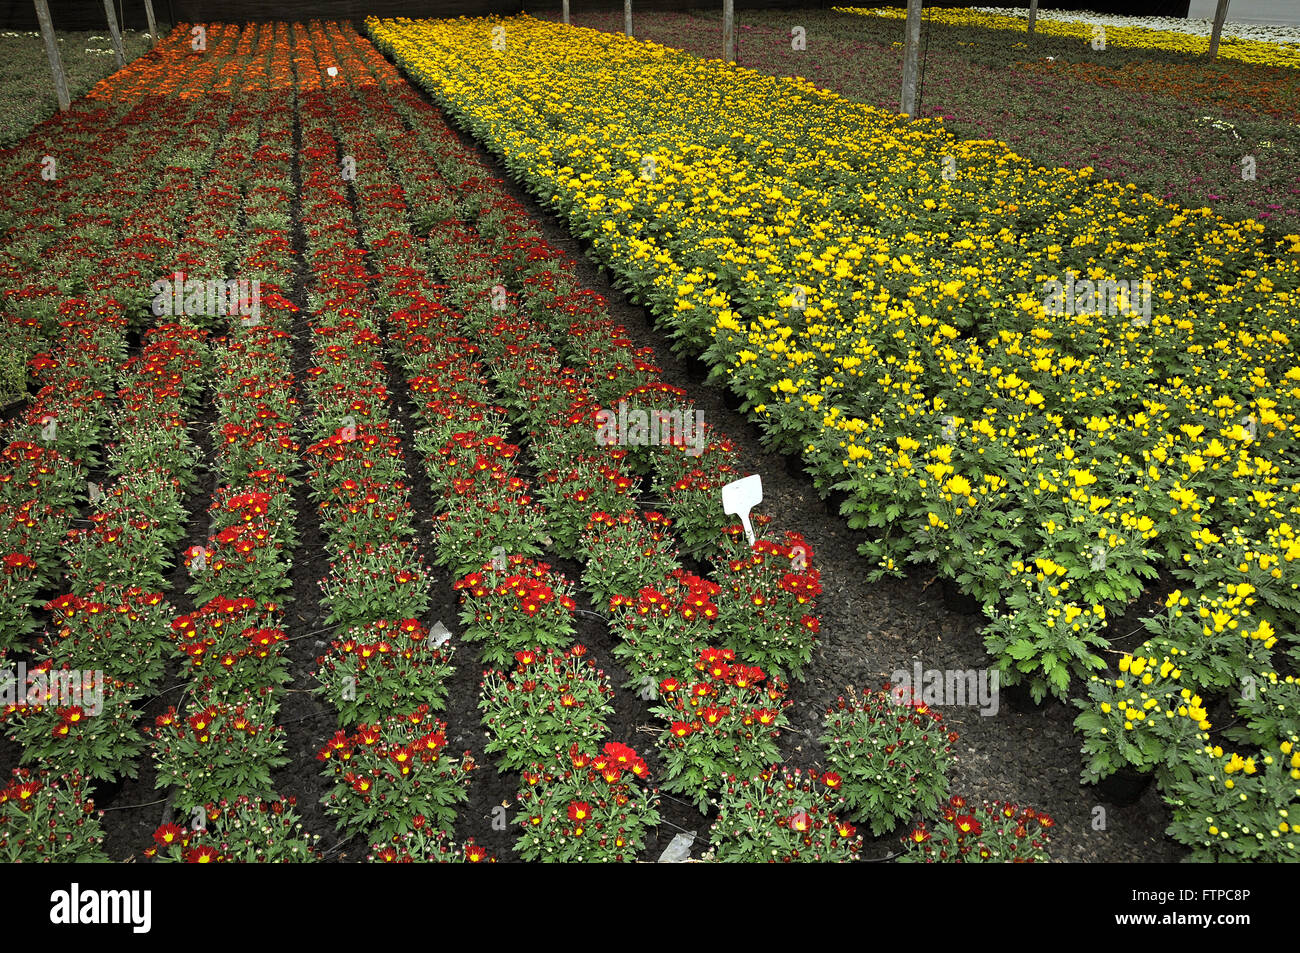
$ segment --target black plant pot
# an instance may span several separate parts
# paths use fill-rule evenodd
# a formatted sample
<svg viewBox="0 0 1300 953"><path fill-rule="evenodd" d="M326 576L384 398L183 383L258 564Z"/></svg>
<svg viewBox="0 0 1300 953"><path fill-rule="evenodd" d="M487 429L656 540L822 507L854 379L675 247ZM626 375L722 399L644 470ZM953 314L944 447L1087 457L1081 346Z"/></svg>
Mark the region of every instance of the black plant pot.
<svg viewBox="0 0 1300 953"><path fill-rule="evenodd" d="M1128 806L1138 801L1153 780L1152 772L1142 773L1131 767L1124 767L1097 783L1095 790L1101 800L1114 806Z"/></svg>

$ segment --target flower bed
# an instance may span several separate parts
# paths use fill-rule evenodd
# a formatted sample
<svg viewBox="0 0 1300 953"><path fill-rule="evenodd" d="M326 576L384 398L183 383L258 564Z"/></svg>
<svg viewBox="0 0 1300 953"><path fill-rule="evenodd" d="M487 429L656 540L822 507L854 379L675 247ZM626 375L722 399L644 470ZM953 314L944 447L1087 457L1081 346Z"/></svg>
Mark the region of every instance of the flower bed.
<svg viewBox="0 0 1300 953"><path fill-rule="evenodd" d="M186 494L194 486L198 452L187 423L197 414L209 358L206 327L150 305L153 270L189 271L200 259L188 253L204 246L212 222L189 207L192 200L212 200L215 176L201 183L200 170L233 150L239 122L224 109L210 113L174 94L150 103L158 128L140 122L132 97L95 109L79 108L46 124L64 130L76 147L63 165L29 165L4 212L5 227L17 240L7 246L3 284L11 326L33 332L32 375L42 387L25 411L7 426L13 466L2 481L38 491L42 506L13 496L5 550L20 550L27 561L14 559L7 579L27 584L26 602L37 592L55 596L45 606L52 624L37 643L26 673L45 686L3 712L9 735L22 746L20 759L49 769L51 791L73 778L107 782L136 777L146 744L139 716L164 677L172 611L164 596L188 521ZM52 243L47 230L13 213L34 201L36 188L46 194L47 212L66 215L71 240ZM26 164L35 143L29 138L12 155ZM181 229L193 235L193 245L162 238ZM16 630L20 636L33 628L30 615ZM224 651L231 668L243 652ZM229 138L214 134L229 117Z"/></svg>
<svg viewBox="0 0 1300 953"><path fill-rule="evenodd" d="M842 772L782 767L782 750L820 756L788 729L787 710L814 668L822 567L804 537L756 511L756 546L720 507L719 488L744 474L739 445L699 417L691 393L666 383L650 349L637 348L524 209L373 47L345 25L210 27L211 52L190 58L182 35L96 91L97 109L143 149L141 167L153 193L105 203L94 171L44 195L31 172L0 205L10 236L0 277L13 326L32 347L33 404L7 428L0 477L5 579L22 630L11 645L48 681L79 668L102 667L103 713L38 697L5 711L6 728L49 775L19 775L0 795L0 847L24 858L103 855L95 809L80 786L138 775L167 793L167 820L133 849L158 862L273 862L333 857L351 841L379 862L492 859L464 833L483 817L476 754L450 750L473 726L448 724L477 684L487 752L515 795L514 852L525 860L637 861L666 839L684 802L713 815L712 860L853 860L862 850ZM260 312L143 317L154 278L260 281ZM910 736L903 787L943 791L944 758ZM60 243L18 221L47 199L76 233ZM882 832L931 810L920 795L883 820L862 812ZM167 152L148 148L150 93L160 94ZM610 626L598 665L576 640L579 614L587 632ZM64 810L56 841L33 840L23 826ZM84 124L71 134L121 160L119 144ZM463 613L454 633L432 613L455 594ZM649 713L653 745L618 735ZM53 629L33 639L35 605L46 605ZM755 785L764 791L760 811L740 802ZM878 720L922 715L882 705ZM464 651L484 669L464 680ZM628 437L654 422L663 439Z"/></svg>
<svg viewBox="0 0 1300 953"><path fill-rule="evenodd" d="M1196 56L1205 55L1209 47L1209 23L1183 21L1171 29L1169 23L1154 29L1146 18L1103 17L1044 11L1036 25L1036 31L1044 35L1076 39L1082 43L1091 41L1097 26L1105 28L1106 42L1126 47L1176 52ZM1260 65L1277 65L1300 68L1300 37L1295 30L1250 30L1251 38L1246 38L1240 24L1225 24L1219 53L1222 57ZM929 10L925 15L928 20L946 25L971 26L987 29L1025 31L1027 13L988 8ZM901 19L906 12L896 8L833 7L836 12Z"/></svg>
<svg viewBox="0 0 1300 953"><path fill-rule="evenodd" d="M1291 145L1290 126L1300 118L1300 71L1284 66L1265 66L1113 44L1094 51L1091 35L1068 37L1038 31L1032 43L1012 31L946 24L926 7L917 115L938 121L958 139L995 140L1036 165L1085 170L1187 208L1207 207L1226 220L1254 218L1276 237L1300 230L1300 207L1295 189L1300 157ZM904 21L891 17L850 15L807 9L796 12L750 10L737 20L737 60L743 67L778 77L800 77L847 98L894 113L898 108ZM715 12L651 12L638 16L636 37L707 59L719 57L720 22ZM623 30L620 12L576 11L577 25L617 34ZM805 33L796 45L794 24Z"/></svg>

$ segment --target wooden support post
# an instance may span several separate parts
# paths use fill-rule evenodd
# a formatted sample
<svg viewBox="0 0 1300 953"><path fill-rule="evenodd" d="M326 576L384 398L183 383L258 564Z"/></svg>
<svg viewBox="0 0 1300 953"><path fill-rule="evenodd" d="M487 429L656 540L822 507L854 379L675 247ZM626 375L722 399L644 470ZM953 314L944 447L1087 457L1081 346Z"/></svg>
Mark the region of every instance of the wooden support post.
<svg viewBox="0 0 1300 953"><path fill-rule="evenodd" d="M632 5L631 0L624 0L624 32L627 37L632 37Z"/></svg>
<svg viewBox="0 0 1300 953"><path fill-rule="evenodd" d="M723 0L723 58L726 63L735 63L735 37L734 0Z"/></svg>
<svg viewBox="0 0 1300 953"><path fill-rule="evenodd" d="M1027 35L1030 39L1033 37L1036 24L1039 0L1030 0L1030 5L1029 9Z"/></svg>
<svg viewBox="0 0 1300 953"><path fill-rule="evenodd" d="M1208 53L1208 57L1213 60L1217 57L1223 27L1226 20L1229 4L1229 0L1218 0L1214 18L1211 38Z"/></svg>
<svg viewBox="0 0 1300 953"><path fill-rule="evenodd" d="M67 111L70 106L70 96L53 26L47 0L35 0L36 13L51 69L60 110Z"/></svg>
<svg viewBox="0 0 1300 953"><path fill-rule="evenodd" d="M103 0L110 33L114 46L116 65L120 70L125 64L124 50L121 33L118 24L113 0Z"/></svg>
<svg viewBox="0 0 1300 953"><path fill-rule="evenodd" d="M569 0L562 0L562 22L566 25L570 25L570 13Z"/></svg>
<svg viewBox="0 0 1300 953"><path fill-rule="evenodd" d="M156 20L153 7L152 0L144 0L148 29L150 37L151 45L158 41Z"/></svg>
<svg viewBox="0 0 1300 953"><path fill-rule="evenodd" d="M922 20L922 0L908 0L905 29L902 90L900 104L900 112L913 119L917 103L917 84L919 68L920 35Z"/></svg>

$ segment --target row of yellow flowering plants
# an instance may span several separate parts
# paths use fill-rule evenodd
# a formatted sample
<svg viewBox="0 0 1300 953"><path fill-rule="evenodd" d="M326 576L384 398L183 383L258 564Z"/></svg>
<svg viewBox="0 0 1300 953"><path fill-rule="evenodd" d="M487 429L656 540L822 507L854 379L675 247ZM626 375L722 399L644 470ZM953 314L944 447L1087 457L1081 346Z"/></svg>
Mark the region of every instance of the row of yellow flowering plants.
<svg viewBox="0 0 1300 953"><path fill-rule="evenodd" d="M1293 530L1298 485L1287 455L1300 371L1292 359L1295 237L1270 248L1255 223L1222 223L1080 173L1036 169L994 143L956 142L930 123L909 124L791 80L776 80L617 37L523 20L371 23L371 34L572 226L685 345L703 349L780 447L803 454L820 486L846 491L845 516L872 535L863 548L878 573L899 573L907 560L931 562L982 600L991 618L986 640L1008 683L1064 698L1104 666L1105 619L1124 609L1163 568L1210 605L1250 586L1231 628L1255 644L1253 678L1268 681L1273 633L1291 639L1299 606L1290 565L1300 551ZM566 93L585 85L613 89L623 106L615 115L599 100Z"/></svg>
<svg viewBox="0 0 1300 953"><path fill-rule="evenodd" d="M1113 45L1127 49L1169 52L1195 57L1208 54L1210 39L1209 35L1136 24L1096 24L1085 17L1073 19L1051 17L1036 19L1035 33L1043 36L1076 40L1081 45ZM1235 37L1229 34L1221 37L1219 56L1227 59L1264 66L1300 67L1300 43L1280 41L1273 42ZM926 10L923 17L927 22L941 25L1027 33L1027 22L1025 18L987 10L941 8ZM838 13L899 19L905 17L905 9L890 7L846 7L832 7Z"/></svg>
<svg viewBox="0 0 1300 953"><path fill-rule="evenodd" d="M1274 237L1300 230L1300 196L1293 190L1300 157L1286 131L1300 113L1300 70L1111 45L1098 49L1077 39L1037 34L1031 41L1006 31L927 23L924 28L927 71L943 79L922 83L916 115L939 120L958 139L996 139L1037 166L1094 169L1094 173L1188 208L1208 207L1226 219L1257 218ZM901 20L804 9L795 22L788 11L747 11L737 50L739 63L773 76L798 76L847 98L890 111L898 107L904 24ZM638 18L635 36L712 60L719 56L717 18L710 10L685 13L654 12ZM622 11L580 11L575 22L611 33L623 32Z"/></svg>
<svg viewBox="0 0 1300 953"><path fill-rule="evenodd" d="M1161 366L1184 358L1172 353L1174 346L1186 349L1179 330L1208 343L1206 331L1185 319L1156 317L1147 325L1107 317L1034 315L1032 295L967 279L994 274L993 260L1026 276L1031 269L992 256L962 253L997 246L977 231L955 242L958 257L981 263L977 270L973 264L930 261L925 268L909 254L859 259L862 241L834 240L833 215L810 230L821 235L813 248L826 248L814 258L810 251L794 252L808 241L795 233L809 230L801 196L781 193L755 205L752 195L771 174L745 167L745 154L726 166L727 176L744 182L745 200L735 207L749 217L769 206L784 224L754 231L755 250L744 249L733 237L712 244L717 251L707 259L713 268L747 272L737 291L761 304L763 293L778 308L760 323L772 330L763 336L766 355L741 347L737 353L735 334L714 342L716 356L733 358L739 364L732 380L756 404L775 440L806 451L824 482L840 479L853 498L849 504L852 520L881 530L881 537L866 548L884 570L896 571L905 551L914 559L931 559L989 603L1005 593L1020 594L1021 583L1042 573L1025 557L1042 554L1063 565L1084 591L1072 600L1047 597L1057 604L1033 611L1031 606L1017 607L1041 628L1054 628L1054 619L1071 600L1099 618L1096 605L1123 604L1154 571L1151 563L1162 554L1167 562L1201 544L1205 520L1197 513L1233 471L1224 459L1247 453L1246 466L1286 492L1285 475L1272 473L1284 443L1284 418L1274 397L1289 393L1285 382L1257 375L1248 390L1259 391L1264 405L1239 394L1229 405L1222 394L1207 402L1190 393L1165 405L1137 390L1156 372L1182 369ZM556 94L548 91L531 111L515 110L512 136L534 136L526 160L516 163L530 180L549 191L575 217L579 208L568 203L580 198L583 228L599 225L592 238L626 275L637 260L649 259L654 243L635 243L624 253L622 232L650 232L649 211L664 193L686 197L687 191L718 206L720 190L703 188L720 177L697 166L634 175L622 159L586 161L576 178L563 175L548 154L559 146L533 124L552 110ZM423 27L438 43L449 44L451 29L465 54L446 53L457 70L445 74L480 84L461 93L461 87L445 87L451 107L473 122L475 115L466 109L474 90L488 89L501 74L524 75L537 82L574 57L559 56L540 42L543 37L567 44L564 52L602 58L621 55L626 61L618 72L636 98L642 99L664 56L661 51L604 38L560 41L526 20L509 27L523 35L500 57L479 56L470 26ZM845 104L805 95L797 86L764 91L767 81L730 70L717 77L764 93L780 119L803 122L801 114L852 110ZM1072 644L1046 646L1058 650L1064 665L1046 668L1007 665L1013 678L1029 669L1037 690L1062 693L1071 673L1085 675L1096 657ZM869 129L880 134L883 152L901 153L913 162L944 147L941 132L899 131L873 113ZM931 232L976 197L963 184L933 193L908 212L934 222ZM1293 544L1284 522L1253 500L1234 502L1229 515L1254 530L1251 538L1269 539L1264 526L1272 522L1280 526L1281 539L1272 540L1285 556ZM1285 367L1285 314L1275 306L1259 315L1268 333L1250 346L1265 351L1260 357ZM1078 177L1040 175L1059 194L1077 191L1100 211L1114 197L1114 189L1089 189ZM663 242L656 285L667 284L675 257L699 256L689 241ZM1238 279L1246 310L1270 303L1271 280L1254 281L1243 272ZM786 283L757 274L753 266L771 258L767 273L834 272L835 282ZM937 305L938 315L917 314L911 300L925 300L913 281L938 267L956 275L934 275L928 305ZM670 289L675 310L708 313L707 304L697 309L698 289L688 280ZM840 309L876 290L871 309L855 319L866 327L848 332ZM1014 321L985 346L958 329L970 329L978 313L983 327L998 327L999 319ZM991 201L974 213L1023 227L1024 216L1011 201L1009 215ZM1053 236L1018 236L1018 244L1038 245L1048 259L1062 258ZM1114 343L1123 358L1112 373L1100 369L1101 343ZM1129 394L1137 409L1125 418L1110 412L1111 393ZM607 191L642 194L645 203L629 217L622 216L627 199L611 199ZM680 227L703 238L713 234L714 215L696 227L693 215L683 217ZM1186 419L1209 414L1231 440L1209 434L1204 423L1183 425ZM1054 334L1075 339L1069 349L1087 348L1087 360L1060 353L1064 345L1051 343ZM1237 235L1245 252L1268 264L1267 254L1250 243L1247 228ZM1094 390L1085 391L1068 386L1077 376L1101 375ZM892 230L915 218L880 215L879 228ZM1274 586L1273 601L1288 603L1294 600L1288 584ZM1016 652L1031 650L1033 663L1050 653L1032 643L1016 646ZM1224 235L1197 235L1199 229L1185 237L1208 244L1224 241ZM1025 197L1046 212L1057 196ZM868 407L882 420L852 416L853 405ZM907 175L887 184L896 192L914 187ZM971 186L984 177L959 165L958 181L969 175ZM934 170L916 169L927 185L941 181ZM1023 567L1008 580L1005 567L1021 555ZM735 324L734 316L725 309L719 318L719 330ZM610 232L616 249L606 252L598 232ZM806 203L827 206L835 187ZM765 110L762 129L777 140L776 131L767 124L773 110ZM1187 216L1172 215L1168 226L1177 233ZM1002 188L1020 169L1008 168L996 184ZM1198 570L1229 572L1222 559ZM803 183L793 177L773 181L787 189ZM646 169L660 167L651 151L643 154ZM889 207L873 192L868 209ZM779 318L802 318L802 333ZM518 146L498 141L508 159ZM607 141L621 132L616 126L601 131ZM884 286L877 288L870 272L883 272ZM588 153L586 143L573 140L574 153ZM1206 290L1184 298L1193 302L1209 297ZM690 76L689 64L674 64L675 71ZM915 293L910 300L891 297L906 289ZM692 326L689 316L676 315L678 325ZM503 107L473 99L486 110ZM845 355L819 362L817 354ZM985 316L981 298L997 316ZM1161 553L1148 544L1153 539L1163 544ZM1104 557L1106 565L1098 572L1092 566ZM1095 256L1077 262L1095 267ZM1217 275L1202 275L1202 288ZM993 154L999 167L1012 163ZM1253 350L1235 358L1254 360ZM1294 284L1293 274L1276 277ZM726 296L708 299L723 306ZM942 388L950 377L956 390ZM1033 602L1033 592L1016 598ZM800 447L803 437L817 442ZM925 396L938 387L942 396ZM1266 454L1262 465L1251 459Z"/></svg>

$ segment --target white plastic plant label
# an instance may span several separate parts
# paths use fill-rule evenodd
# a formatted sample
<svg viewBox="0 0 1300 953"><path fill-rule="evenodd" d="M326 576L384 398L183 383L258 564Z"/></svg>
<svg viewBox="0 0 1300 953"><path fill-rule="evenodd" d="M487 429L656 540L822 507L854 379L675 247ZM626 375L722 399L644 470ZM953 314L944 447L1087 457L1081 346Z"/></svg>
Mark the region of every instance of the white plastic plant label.
<svg viewBox="0 0 1300 953"><path fill-rule="evenodd" d="M439 621L434 624L430 630L428 640L432 648L438 648L445 644L451 637L451 632Z"/></svg>
<svg viewBox="0 0 1300 953"><path fill-rule="evenodd" d="M659 859L658 863L681 863L690 860L690 850L696 836L694 832L689 833L678 833L672 840Z"/></svg>
<svg viewBox="0 0 1300 953"><path fill-rule="evenodd" d="M725 485L722 489L722 498L724 513L739 516L746 532L748 542L752 546L756 540L750 519L750 511L763 500L762 484L760 475L754 474Z"/></svg>

